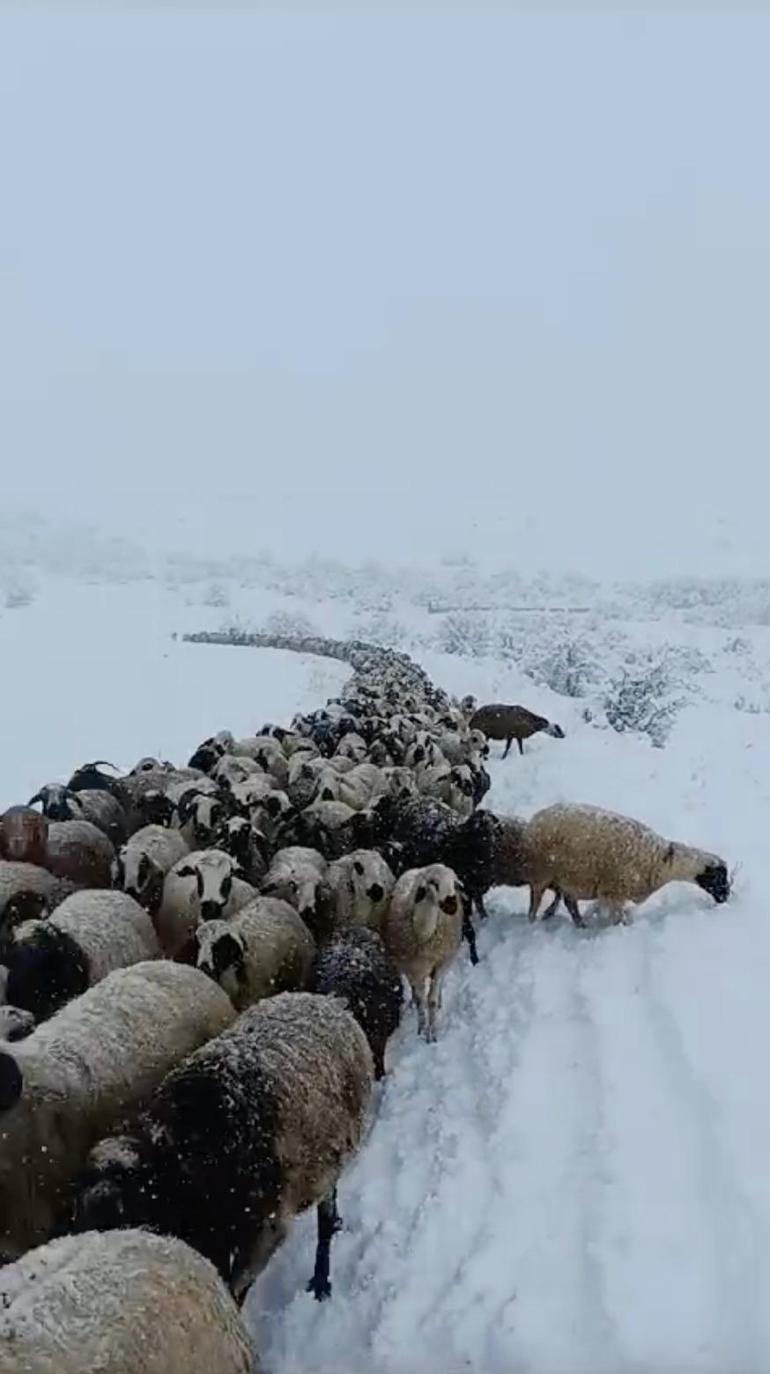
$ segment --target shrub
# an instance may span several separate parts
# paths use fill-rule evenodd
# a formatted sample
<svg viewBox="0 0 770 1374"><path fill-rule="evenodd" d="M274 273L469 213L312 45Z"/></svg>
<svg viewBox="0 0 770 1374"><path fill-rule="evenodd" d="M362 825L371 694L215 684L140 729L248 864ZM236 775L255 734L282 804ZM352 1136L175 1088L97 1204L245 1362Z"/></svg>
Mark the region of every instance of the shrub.
<svg viewBox="0 0 770 1374"><path fill-rule="evenodd" d="M686 702L686 698L671 696L674 685L667 660L632 673L622 667L619 676L611 680L604 694L602 704L606 721L612 728L621 733L629 730L647 734L655 747L663 747L678 712Z"/></svg>
<svg viewBox="0 0 770 1374"><path fill-rule="evenodd" d="M488 652L490 647L490 635L487 622L471 613L457 611L443 617L437 635L437 648L444 653L473 658L482 656Z"/></svg>
<svg viewBox="0 0 770 1374"><path fill-rule="evenodd" d="M265 620L262 632L267 634L293 638L304 638L317 635L318 631L316 627L304 613L297 611L288 611L279 609L271 613Z"/></svg>

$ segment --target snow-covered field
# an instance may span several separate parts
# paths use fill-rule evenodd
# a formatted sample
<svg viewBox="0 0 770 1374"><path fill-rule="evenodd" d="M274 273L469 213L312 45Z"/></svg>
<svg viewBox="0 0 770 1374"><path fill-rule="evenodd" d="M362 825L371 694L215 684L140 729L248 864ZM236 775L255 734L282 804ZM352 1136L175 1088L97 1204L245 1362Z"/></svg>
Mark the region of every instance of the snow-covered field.
<svg viewBox="0 0 770 1374"><path fill-rule="evenodd" d="M640 911L632 928L574 930L566 919L531 929L522 892L497 891L480 934L477 969L463 957L448 981L439 1044L417 1042L411 1011L393 1044L368 1142L339 1189L345 1229L333 1246L333 1302L316 1306L303 1289L313 1261L314 1218L305 1217L248 1298L247 1310L268 1374L452 1374L459 1370L490 1374L766 1374L770 1367L770 1099L767 1087L767 1045L770 1040L770 928L762 884L770 817L770 637L763 627L688 627L678 618L648 626L595 622L596 654L622 633L647 644L659 638L706 654L713 670L697 674L665 747L586 722L583 701L556 694L509 661L416 651L436 681L453 691L523 701L562 723L567 739L534 738L522 758L494 759L490 808L524 814L559 798L594 802L638 816L671 836L719 851L739 868L731 904L719 909L693 888L668 888ZM220 624L224 612L194 604L178 589L149 579L119 586L44 576L32 604L1 613L0 806L24 799L40 784L95 756L128 766L146 752L183 760L201 737L222 726L245 731L325 700L348 675L342 664L269 651L184 645L170 634ZM316 625L340 631L337 603L314 609Z"/></svg>

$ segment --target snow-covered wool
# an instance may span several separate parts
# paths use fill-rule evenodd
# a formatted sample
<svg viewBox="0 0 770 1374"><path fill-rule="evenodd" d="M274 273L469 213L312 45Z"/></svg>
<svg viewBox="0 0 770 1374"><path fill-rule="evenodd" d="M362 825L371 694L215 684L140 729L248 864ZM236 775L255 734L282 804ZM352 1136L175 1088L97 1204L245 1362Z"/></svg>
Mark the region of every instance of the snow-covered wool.
<svg viewBox="0 0 770 1374"><path fill-rule="evenodd" d="M535 813L524 831L524 867L530 888L530 920L535 920L544 891L549 887L561 892L575 924L584 924L577 904L580 899L595 899L608 907L615 921L631 920L625 904L642 902L670 881L682 881L696 884L712 896L718 904L726 901L731 891L726 862L716 854L666 839L635 819L589 805L557 804Z"/></svg>
<svg viewBox="0 0 770 1374"><path fill-rule="evenodd" d="M328 932L333 910L332 894L327 875L327 862L319 851L309 846L291 845L279 850L274 856L262 885L262 893L279 898L293 906L316 940L321 939Z"/></svg>
<svg viewBox="0 0 770 1374"><path fill-rule="evenodd" d="M127 837L127 821L123 806L111 792L105 789L82 789L75 791L61 784L45 784L29 802L29 807L41 802L42 813L49 819L61 821L71 819L88 820L102 830L114 844L121 844Z"/></svg>
<svg viewBox="0 0 770 1374"><path fill-rule="evenodd" d="M231 747L231 755L238 757L247 757L255 761L263 771L272 777L280 788L285 788L288 780L288 760L280 741L265 735L236 740Z"/></svg>
<svg viewBox="0 0 770 1374"><path fill-rule="evenodd" d="M403 987L400 975L387 953L382 939L376 931L359 926L352 926L337 933L329 945L319 951L311 972L308 987L311 992L339 997L358 1021L367 1037L372 1052L376 1080L385 1075L385 1052L388 1040L398 1027L403 1003Z"/></svg>
<svg viewBox="0 0 770 1374"><path fill-rule="evenodd" d="M185 1060L163 1082L128 1133L101 1141L93 1150L75 1192L73 1223L78 1231L138 1225L183 1239L211 1260L239 1299L287 1234L293 1216L318 1203L319 1240L312 1286L317 1299L329 1295L329 1248L336 1218L335 1191L342 1169L362 1140L373 1079L372 1055L361 1027L337 999L305 993L285 993L263 1000L240 1015L234 1026Z"/></svg>
<svg viewBox="0 0 770 1374"><path fill-rule="evenodd" d="M0 1005L0 1040L15 1041L22 1039L29 1035L35 1027L35 1019L31 1012L8 1004Z"/></svg>
<svg viewBox="0 0 770 1374"><path fill-rule="evenodd" d="M352 759L356 764L366 761L368 751L366 740L357 731L351 731L343 736L334 752L336 756Z"/></svg>
<svg viewBox="0 0 770 1374"><path fill-rule="evenodd" d="M221 850L211 849L191 852L178 861L168 872L164 880L162 901L154 921L162 950L169 958L184 957L192 950L191 941L199 922L214 919L227 919L256 895L254 888L236 876L236 862L231 855Z"/></svg>
<svg viewBox="0 0 770 1374"><path fill-rule="evenodd" d="M418 787L422 794L443 801L459 816L467 818L474 809L473 790L473 779L466 765L451 765L447 762L421 769L418 775Z"/></svg>
<svg viewBox="0 0 770 1374"><path fill-rule="evenodd" d="M112 864L115 857L115 849L113 843L97 826L86 820L72 820L48 823L47 843L45 865L55 876L67 878L82 887L105 888L110 886Z"/></svg>
<svg viewBox="0 0 770 1374"><path fill-rule="evenodd" d="M416 796L419 790L413 770L402 766L388 766L381 770L386 780L385 795L389 795L397 799Z"/></svg>
<svg viewBox="0 0 770 1374"><path fill-rule="evenodd" d="M433 864L422 868L406 871L396 883L383 926L385 946L395 965L408 978L418 1010L418 1030L429 1042L436 1039L436 1014L441 1005L441 988L446 971L459 951L463 933L463 900L456 874L444 864Z"/></svg>
<svg viewBox="0 0 770 1374"><path fill-rule="evenodd" d="M120 849L113 865L112 876L113 886L127 893L154 915L158 910L162 899L164 879L170 868L189 852L189 847L181 831L158 825L147 825L134 833Z"/></svg>
<svg viewBox="0 0 770 1374"><path fill-rule="evenodd" d="M18 926L0 944L0 959L7 969L6 1001L32 1013L38 1023L55 1013L59 1008L116 969L160 957L160 948L150 916L136 901L125 893L105 890L83 890L70 895L44 920L28 921Z"/></svg>
<svg viewBox="0 0 770 1374"><path fill-rule="evenodd" d="M22 920L33 919L52 909L74 890L74 884L67 880L58 878L40 866L30 863L0 860L0 936Z"/></svg>
<svg viewBox="0 0 770 1374"><path fill-rule="evenodd" d="M236 756L228 753L220 757L212 771L211 776L220 786L229 789L236 783L242 782L253 776L264 776L265 772L257 762L246 755Z"/></svg>
<svg viewBox="0 0 770 1374"><path fill-rule="evenodd" d="M227 921L217 920L203 923L196 932L197 966L226 991L237 1010L242 1010L263 998L284 991L304 989L316 947L308 928L291 904L278 898L263 896L254 899Z"/></svg>
<svg viewBox="0 0 770 1374"><path fill-rule="evenodd" d="M383 856L377 850L356 850L329 864L327 876L333 899L333 926L336 931L354 925L380 930L395 882L394 876Z"/></svg>
<svg viewBox="0 0 770 1374"><path fill-rule="evenodd" d="M380 799L372 808L372 843L382 850L396 873L435 862L445 863L455 871L480 914L484 915L484 895L495 882L496 851L501 833L501 822L493 813L478 809L463 821L447 806L436 799L421 797L396 801L387 797Z"/></svg>
<svg viewBox="0 0 770 1374"><path fill-rule="evenodd" d="M486 737L482 731L476 729L464 731L456 728L447 728L442 726L434 731L434 738L446 760L452 764L463 764L486 757L490 751Z"/></svg>
<svg viewBox="0 0 770 1374"><path fill-rule="evenodd" d="M225 992L198 970L159 959L118 970L75 999L21 1042L0 1048L0 1251L12 1257L47 1239L64 1201L65 1191L94 1141L153 1091L166 1073L183 1057L231 1024L236 1014Z"/></svg>
<svg viewBox="0 0 770 1374"><path fill-rule="evenodd" d="M103 1371L113 1374L256 1374L255 1353L236 1306L210 1262L180 1240L128 1229L103 1233L59 1237L0 1270L0 1370L5 1374L76 1374Z"/></svg>

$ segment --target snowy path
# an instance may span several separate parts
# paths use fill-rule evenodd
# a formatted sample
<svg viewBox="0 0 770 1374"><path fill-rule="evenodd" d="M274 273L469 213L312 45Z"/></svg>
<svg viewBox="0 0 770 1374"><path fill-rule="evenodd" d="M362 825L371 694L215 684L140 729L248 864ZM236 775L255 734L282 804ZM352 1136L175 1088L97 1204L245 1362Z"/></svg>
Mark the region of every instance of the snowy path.
<svg viewBox="0 0 770 1374"><path fill-rule="evenodd" d="M740 731L764 729L734 713L733 736L714 760L700 725L659 753L642 743L585 729L560 746L534 741L525 759L494 764L490 807L526 813L562 794L644 815L670 833L718 847L744 863L733 902L721 912L693 888L672 888L649 903L632 928L575 931L565 920L532 930L524 919L525 893L499 891L480 935L481 964L473 971L464 956L447 982L441 1039L435 1047L417 1043L411 1010L395 1042L369 1140L339 1190L346 1230L334 1245L334 1300L320 1309L302 1292L311 1262L315 1221L306 1217L250 1296L248 1309L269 1374L354 1374L368 1362L375 1374L475 1371L492 1374L765 1374L770 1366L770 1099L767 1087L767 1045L770 1038L770 931L761 902L750 900L750 869L760 876L770 787L770 738L733 768Z"/></svg>

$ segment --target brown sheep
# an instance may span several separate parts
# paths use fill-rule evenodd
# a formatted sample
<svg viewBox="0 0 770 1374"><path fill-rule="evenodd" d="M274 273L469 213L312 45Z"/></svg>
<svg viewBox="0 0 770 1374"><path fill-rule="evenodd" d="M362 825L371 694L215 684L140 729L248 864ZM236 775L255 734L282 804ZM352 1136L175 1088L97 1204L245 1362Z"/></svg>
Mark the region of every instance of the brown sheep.
<svg viewBox="0 0 770 1374"><path fill-rule="evenodd" d="M514 737L518 742L519 753L523 755L523 741L536 733L545 733L555 738L564 739L564 734L561 727L519 705L489 704L476 709L469 722L470 728L482 731L491 740L506 740L506 747L502 757L507 757Z"/></svg>

